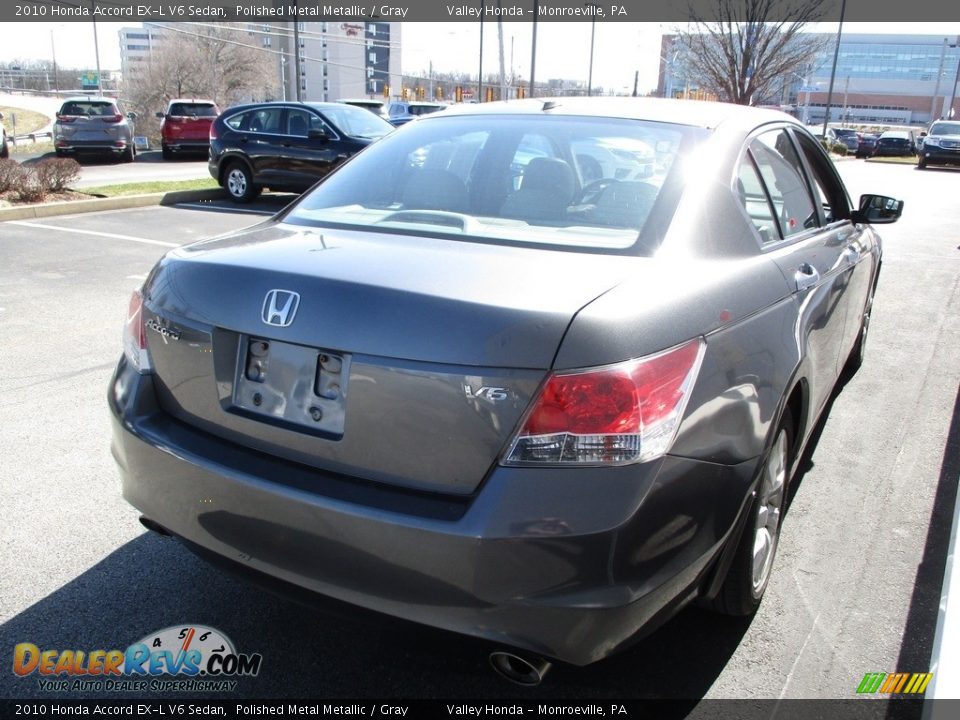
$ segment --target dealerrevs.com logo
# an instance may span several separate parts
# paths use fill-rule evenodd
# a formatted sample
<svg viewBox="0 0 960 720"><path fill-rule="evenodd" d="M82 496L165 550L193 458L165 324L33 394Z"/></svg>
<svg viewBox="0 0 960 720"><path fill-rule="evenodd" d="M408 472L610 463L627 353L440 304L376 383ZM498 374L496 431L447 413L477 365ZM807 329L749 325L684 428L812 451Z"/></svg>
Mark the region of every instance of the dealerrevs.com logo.
<svg viewBox="0 0 960 720"><path fill-rule="evenodd" d="M237 652L231 640L219 630L199 625L169 627L150 634L122 650L77 650L42 649L33 643L21 643L15 646L13 656L13 672L20 677L37 676L40 691L179 691L190 692L203 691L228 692L236 689L236 677L257 676L263 659L259 653L247 654Z"/></svg>

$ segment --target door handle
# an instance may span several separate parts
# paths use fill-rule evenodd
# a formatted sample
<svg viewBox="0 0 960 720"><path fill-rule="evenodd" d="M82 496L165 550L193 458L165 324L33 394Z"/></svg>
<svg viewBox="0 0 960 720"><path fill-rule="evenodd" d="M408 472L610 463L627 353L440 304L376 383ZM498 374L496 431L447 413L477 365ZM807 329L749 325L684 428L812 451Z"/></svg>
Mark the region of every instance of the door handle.
<svg viewBox="0 0 960 720"><path fill-rule="evenodd" d="M855 264L859 261L861 254L859 247L856 245L848 245L844 252L844 256L850 264Z"/></svg>
<svg viewBox="0 0 960 720"><path fill-rule="evenodd" d="M819 272L813 266L808 263L802 263L796 272L794 277L796 285L797 291L803 291L816 285L819 280L820 276Z"/></svg>

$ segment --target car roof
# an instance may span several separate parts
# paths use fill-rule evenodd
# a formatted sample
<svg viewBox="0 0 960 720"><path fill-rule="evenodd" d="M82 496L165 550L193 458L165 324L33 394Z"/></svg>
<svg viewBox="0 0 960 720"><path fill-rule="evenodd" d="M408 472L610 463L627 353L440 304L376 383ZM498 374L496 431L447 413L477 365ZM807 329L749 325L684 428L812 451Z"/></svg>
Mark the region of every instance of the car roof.
<svg viewBox="0 0 960 720"><path fill-rule="evenodd" d="M210 99L194 98L177 98L169 100L169 104L180 103L192 103L194 104L205 103L213 105L217 105L215 101Z"/></svg>
<svg viewBox="0 0 960 720"><path fill-rule="evenodd" d="M80 95L63 98L63 104L70 102L102 102L117 103L119 99L103 96L97 96Z"/></svg>
<svg viewBox="0 0 960 720"><path fill-rule="evenodd" d="M379 99L359 98L344 98L336 100L337 103L350 104L376 104L382 106L385 102Z"/></svg>
<svg viewBox="0 0 960 720"><path fill-rule="evenodd" d="M285 101L267 101L233 106L227 109L230 115L236 114L238 112L259 108L270 107L307 107L320 110L327 109L335 109L339 110L343 108L344 104L337 102Z"/></svg>
<svg viewBox="0 0 960 720"><path fill-rule="evenodd" d="M795 118L780 111L719 102L650 98L552 97L488 103L451 105L440 117L449 117L459 115L493 114L532 115L545 114L556 115L606 117L644 120L713 129L724 123L752 127L767 122L779 122L788 121L798 126L802 126Z"/></svg>
<svg viewBox="0 0 960 720"><path fill-rule="evenodd" d="M880 136L882 138L907 138L909 134L908 131L896 131L892 130L883 132Z"/></svg>

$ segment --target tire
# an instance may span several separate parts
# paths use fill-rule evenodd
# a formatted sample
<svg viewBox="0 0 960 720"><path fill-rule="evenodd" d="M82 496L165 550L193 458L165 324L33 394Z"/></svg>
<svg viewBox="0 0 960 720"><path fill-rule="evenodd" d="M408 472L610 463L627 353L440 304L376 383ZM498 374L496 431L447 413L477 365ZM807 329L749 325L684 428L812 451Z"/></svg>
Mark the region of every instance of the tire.
<svg viewBox="0 0 960 720"><path fill-rule="evenodd" d="M254 186L251 173L245 164L238 162L233 162L226 169L223 175L222 185L232 200L238 203L251 203L260 193L260 189Z"/></svg>
<svg viewBox="0 0 960 720"><path fill-rule="evenodd" d="M788 409L782 418L773 437L773 443L764 458L755 494L750 506L748 522L740 539L727 575L717 596L712 603L713 609L724 614L735 616L751 615L758 608L768 584L780 534L783 511L785 507L794 439L792 417Z"/></svg>
<svg viewBox="0 0 960 720"><path fill-rule="evenodd" d="M59 149L55 149L55 154L57 158L63 158L67 157L67 153L64 151Z"/></svg>
<svg viewBox="0 0 960 720"><path fill-rule="evenodd" d="M0 140L0 159L5 159L9 157L9 147L7 142L5 134Z"/></svg>
<svg viewBox="0 0 960 720"><path fill-rule="evenodd" d="M852 377L861 367L865 357L865 353L874 296L872 291L867 299L862 315L860 329L855 343L844 365L843 371L848 377Z"/></svg>
<svg viewBox="0 0 960 720"><path fill-rule="evenodd" d="M162 144L162 156L163 160L172 160L174 156L172 151L166 144Z"/></svg>
<svg viewBox="0 0 960 720"><path fill-rule="evenodd" d="M927 164L926 159L921 156L918 159L917 168L920 169L925 169L927 168Z"/></svg>

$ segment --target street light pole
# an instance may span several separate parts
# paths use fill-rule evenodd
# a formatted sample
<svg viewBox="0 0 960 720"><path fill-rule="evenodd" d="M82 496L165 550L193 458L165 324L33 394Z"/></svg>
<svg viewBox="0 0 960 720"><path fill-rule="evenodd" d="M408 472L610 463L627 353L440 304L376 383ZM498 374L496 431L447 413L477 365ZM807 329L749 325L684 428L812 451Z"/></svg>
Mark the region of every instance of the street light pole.
<svg viewBox="0 0 960 720"><path fill-rule="evenodd" d="M947 119L952 119L954 115L953 105L955 100L958 82L960 78L960 53L958 53L958 62L953 87L951 94L950 101L947 111ZM957 37L957 42L949 46L955 48L960 48L960 36Z"/></svg>
<svg viewBox="0 0 960 720"><path fill-rule="evenodd" d="M838 29L831 74L822 133L825 139L828 125L837 65L840 41L842 34L842 28L845 11L845 6L846 0L842 0L840 18Z"/></svg>
<svg viewBox="0 0 960 720"><path fill-rule="evenodd" d="M593 16L591 22L591 31L590 52L588 78L588 86L587 95L588 97L592 95L592 76L594 52L595 28L595 16ZM586 7L596 8L592 3L591 3L587 3Z"/></svg>

